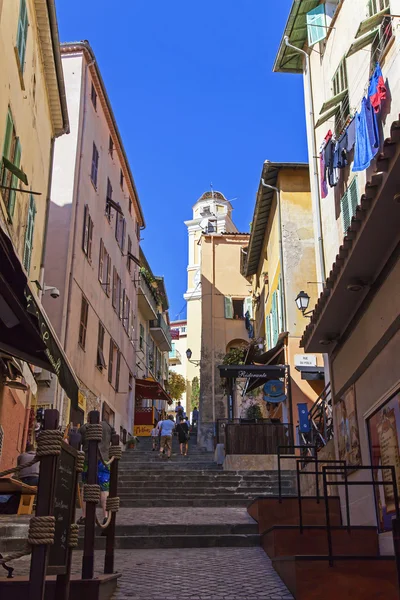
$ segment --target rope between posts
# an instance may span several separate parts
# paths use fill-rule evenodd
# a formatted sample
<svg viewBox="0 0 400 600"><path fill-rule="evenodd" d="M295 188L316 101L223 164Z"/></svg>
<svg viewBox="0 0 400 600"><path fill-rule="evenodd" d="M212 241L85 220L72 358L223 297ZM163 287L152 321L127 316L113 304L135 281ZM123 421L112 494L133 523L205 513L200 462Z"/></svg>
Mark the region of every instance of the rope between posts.
<svg viewBox="0 0 400 600"><path fill-rule="evenodd" d="M84 466L85 457L85 453L81 451L78 451L76 461L76 471L79 472L83 472Z"/></svg>
<svg viewBox="0 0 400 600"><path fill-rule="evenodd" d="M32 546L37 545L50 545L54 544L55 524L55 516L42 516L40 517L32 517L30 521L27 544L23 550L17 552L11 553L0 560L0 565L4 564L28 555L32 552Z"/></svg>
<svg viewBox="0 0 400 600"><path fill-rule="evenodd" d="M118 512L120 507L120 498L118 497L108 497L106 501L106 510L109 511L106 523L103 524L99 522L99 521L96 515L96 522L99 527L103 530L107 528L110 524L111 522L112 514Z"/></svg>
<svg viewBox="0 0 400 600"><path fill-rule="evenodd" d="M35 458L31 461L23 465L19 465L0 472L0 478L10 474L14 474L39 462L42 457L53 455L58 456L61 452L61 446L63 438L62 433L57 430L42 430L38 437L38 445Z"/></svg>

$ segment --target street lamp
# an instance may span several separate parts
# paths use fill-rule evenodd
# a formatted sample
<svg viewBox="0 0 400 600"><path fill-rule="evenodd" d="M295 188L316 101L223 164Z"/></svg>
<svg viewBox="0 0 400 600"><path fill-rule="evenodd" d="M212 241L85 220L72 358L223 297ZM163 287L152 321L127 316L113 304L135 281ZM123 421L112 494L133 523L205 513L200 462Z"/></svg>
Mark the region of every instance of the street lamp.
<svg viewBox="0 0 400 600"><path fill-rule="evenodd" d="M199 360L191 360L192 354L192 352L190 348L189 347L186 351L186 355L189 362L196 365L197 366L199 366L201 361Z"/></svg>
<svg viewBox="0 0 400 600"><path fill-rule="evenodd" d="M307 309L309 305L310 299L309 295L305 292L304 291L300 291L295 299L296 304L298 309L302 312L303 316L311 318L311 316L310 315L314 312L312 311L306 312Z"/></svg>

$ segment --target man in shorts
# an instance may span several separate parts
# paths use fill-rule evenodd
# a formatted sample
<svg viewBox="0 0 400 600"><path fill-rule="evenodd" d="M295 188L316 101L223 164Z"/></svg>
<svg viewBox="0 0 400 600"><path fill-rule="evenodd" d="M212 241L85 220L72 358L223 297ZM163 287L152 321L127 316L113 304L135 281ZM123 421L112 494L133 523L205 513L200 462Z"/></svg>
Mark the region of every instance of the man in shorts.
<svg viewBox="0 0 400 600"><path fill-rule="evenodd" d="M164 450L164 447L167 452L167 457L169 460L171 456L172 444L172 436L175 426L172 414L167 419L161 422L160 427L161 436L160 449L160 455L161 459Z"/></svg>

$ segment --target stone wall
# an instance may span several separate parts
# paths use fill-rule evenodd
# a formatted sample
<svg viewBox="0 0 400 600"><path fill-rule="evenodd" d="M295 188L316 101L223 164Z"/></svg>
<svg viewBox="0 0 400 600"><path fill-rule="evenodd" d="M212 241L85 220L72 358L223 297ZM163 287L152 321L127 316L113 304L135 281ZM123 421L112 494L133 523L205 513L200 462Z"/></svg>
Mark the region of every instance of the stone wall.
<svg viewBox="0 0 400 600"><path fill-rule="evenodd" d="M316 496L316 477L313 473L315 470L315 463L310 463L305 467L304 471L310 473L306 475L302 473L300 482L301 488L302 496ZM322 474L319 478L319 492L321 496L323 493L323 488L322 469L324 465L323 460L335 460L335 453L334 440L330 440L326 446L319 451L318 456L318 460L322 462L318 464L318 471ZM338 486L333 485L328 487L328 495L338 495ZM329 479L335 479L334 476L330 476Z"/></svg>

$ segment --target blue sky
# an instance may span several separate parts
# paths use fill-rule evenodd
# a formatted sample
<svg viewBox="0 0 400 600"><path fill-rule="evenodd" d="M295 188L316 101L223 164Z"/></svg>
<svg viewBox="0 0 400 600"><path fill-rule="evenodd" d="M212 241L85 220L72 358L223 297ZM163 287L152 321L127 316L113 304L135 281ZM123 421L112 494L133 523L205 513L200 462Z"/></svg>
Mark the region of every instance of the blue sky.
<svg viewBox="0 0 400 600"><path fill-rule="evenodd" d="M61 41L88 40L93 48L109 94L135 179L147 226L143 234L143 248L155 274L165 276L172 320L184 306L183 294L186 290L187 230L182 221L192 218L192 205L211 184L229 199L235 198L233 218L240 231L248 231L263 161L307 161L302 81L301 76L273 74L272 67L292 1L288 0L161 0L58 0L57 5Z"/></svg>

